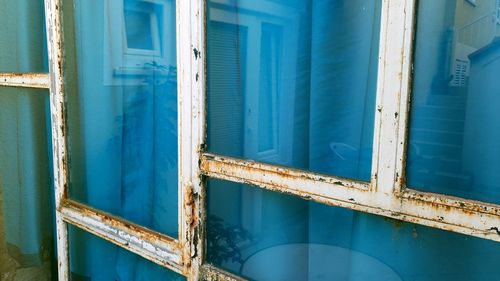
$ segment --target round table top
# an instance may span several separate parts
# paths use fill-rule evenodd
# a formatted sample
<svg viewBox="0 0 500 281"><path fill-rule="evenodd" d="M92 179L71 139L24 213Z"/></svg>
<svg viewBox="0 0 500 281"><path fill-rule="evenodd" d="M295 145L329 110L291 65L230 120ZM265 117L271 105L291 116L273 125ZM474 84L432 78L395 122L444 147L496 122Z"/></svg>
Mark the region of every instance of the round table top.
<svg viewBox="0 0 500 281"><path fill-rule="evenodd" d="M294 281L353 280L374 280L397 281L402 280L397 273L384 263L372 257L357 251L336 246L319 244L307 244L288 244L270 247L262 250L252 256L243 264L242 271L242 275L253 280L266 281Z"/></svg>

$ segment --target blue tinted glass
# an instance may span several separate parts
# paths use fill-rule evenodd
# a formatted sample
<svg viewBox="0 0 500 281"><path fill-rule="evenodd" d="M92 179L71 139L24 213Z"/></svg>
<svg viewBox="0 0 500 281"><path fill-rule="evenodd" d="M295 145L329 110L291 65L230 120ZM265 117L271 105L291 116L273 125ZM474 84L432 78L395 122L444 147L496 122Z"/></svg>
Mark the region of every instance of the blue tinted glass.
<svg viewBox="0 0 500 281"><path fill-rule="evenodd" d="M168 269L144 259L139 256L106 241L97 237L74 226L70 226L69 231L71 280L76 281L110 281L115 280L138 281L185 281L186 278Z"/></svg>
<svg viewBox="0 0 500 281"><path fill-rule="evenodd" d="M291 281L318 280L350 280L354 281L377 280L384 281L407 280L500 280L500 269L497 264L500 257L500 243L398 221L382 217L324 205L277 193L260 189L247 185L209 179L208 190L207 261L251 280L287 280Z"/></svg>
<svg viewBox="0 0 500 281"><path fill-rule="evenodd" d="M70 197L84 203L171 236L177 236L178 151L177 138L177 95L175 5L175 0L155 1L72 1L68 0L65 6L66 71L70 160Z"/></svg>
<svg viewBox="0 0 500 281"><path fill-rule="evenodd" d="M407 172L407 183L412 188L496 203L500 203L500 93L500 85L497 80L500 69L500 29L497 6L498 1L478 1L473 5L466 1L443 1L421 0L418 5L417 26L409 140Z"/></svg>
<svg viewBox="0 0 500 281"><path fill-rule="evenodd" d="M127 47L131 48L149 50L153 50L153 38L150 14L146 12L134 11L129 10L125 10L124 14L125 18L125 25L127 41Z"/></svg>
<svg viewBox="0 0 500 281"><path fill-rule="evenodd" d="M44 8L44 0L2 0L0 12L0 72L48 72L45 25Z"/></svg>
<svg viewBox="0 0 500 281"><path fill-rule="evenodd" d="M212 153L282 165L345 177L366 180L370 179L378 53L381 1L348 0L332 1L290 1L238 0L232 1L208 1L207 43L208 53L208 150Z"/></svg>
<svg viewBox="0 0 500 281"><path fill-rule="evenodd" d="M51 156L49 100L48 91L43 90L7 88L0 87L0 275L2 280L38 280L42 281L57 280L57 264L55 250L54 212Z"/></svg>

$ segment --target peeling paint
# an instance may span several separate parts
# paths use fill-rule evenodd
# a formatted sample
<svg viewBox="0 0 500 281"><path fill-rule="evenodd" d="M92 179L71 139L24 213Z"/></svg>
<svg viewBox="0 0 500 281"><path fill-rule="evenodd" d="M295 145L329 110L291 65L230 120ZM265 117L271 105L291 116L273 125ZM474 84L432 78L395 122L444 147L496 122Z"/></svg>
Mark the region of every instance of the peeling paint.
<svg viewBox="0 0 500 281"><path fill-rule="evenodd" d="M30 88L49 89L50 84L49 73L0 73L0 86L17 87Z"/></svg>
<svg viewBox="0 0 500 281"><path fill-rule="evenodd" d="M491 231L483 232L487 225L500 224L499 209L494 205L477 202L441 195L405 190L399 197L392 193L372 191L367 187L355 181L345 179L341 181L333 177L326 177L320 182L317 177L323 175L316 175L308 172L285 169L276 166L209 154L203 154L201 166L203 174L209 177L249 184L269 190L298 196L304 199L384 216L410 222L462 233L492 240L500 241L500 237L493 235Z"/></svg>
<svg viewBox="0 0 500 281"><path fill-rule="evenodd" d="M436 194L413 191L405 187L405 169L410 77L412 65L411 60L415 0L383 1L375 125L371 182L362 182L326 175L205 153L206 147L206 88L206 61L200 58L205 57L206 1L192 0L176 2L177 32L179 119L179 240L174 239L67 199L69 174L67 156L63 61L64 54L61 20L61 0L45 0L45 6L50 74L36 73L21 74L13 73L0 74L0 85L22 87L49 88L52 124L54 170L59 280L69 280L68 244L66 223L70 223L168 268L186 276L189 281L202 280L212 281L219 280L238 281L243 279L209 265L204 265L205 222L206 216L205 195L205 177L209 177L255 185L261 188L301 197L308 200L388 217L493 240L500 241L500 206Z"/></svg>
<svg viewBox="0 0 500 281"><path fill-rule="evenodd" d="M104 214L92 208L70 200L65 200L62 207L61 212L65 221L92 233L104 239L127 249L154 262L180 273L182 272L181 265L181 252L177 241L154 231L134 224L108 214Z"/></svg>
<svg viewBox="0 0 500 281"><path fill-rule="evenodd" d="M206 281L244 281L247 280L243 278L230 273L210 265L203 265L201 269L201 279L199 280Z"/></svg>

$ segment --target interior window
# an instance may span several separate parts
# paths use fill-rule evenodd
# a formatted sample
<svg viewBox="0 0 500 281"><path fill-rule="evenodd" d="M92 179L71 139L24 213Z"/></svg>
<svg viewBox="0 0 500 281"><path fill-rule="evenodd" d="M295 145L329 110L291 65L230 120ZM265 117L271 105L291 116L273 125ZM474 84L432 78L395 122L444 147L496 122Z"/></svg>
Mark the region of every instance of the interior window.
<svg viewBox="0 0 500 281"><path fill-rule="evenodd" d="M275 3L274 9L268 9L267 1L241 1L222 4L217 1L207 1L208 99L208 150L217 154L281 165L361 180L370 180L376 89L381 1L296 1Z"/></svg>

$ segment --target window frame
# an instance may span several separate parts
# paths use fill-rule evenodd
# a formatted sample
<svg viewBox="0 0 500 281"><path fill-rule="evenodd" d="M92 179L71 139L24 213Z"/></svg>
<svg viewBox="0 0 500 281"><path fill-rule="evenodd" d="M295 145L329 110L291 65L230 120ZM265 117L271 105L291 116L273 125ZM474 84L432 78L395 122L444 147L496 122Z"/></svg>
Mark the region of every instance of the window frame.
<svg viewBox="0 0 500 281"><path fill-rule="evenodd" d="M414 190L405 185L405 168L412 69L416 0L382 0L382 8L371 182L363 182L284 167L211 154L206 152L206 30L206 0L176 0L177 63L178 71L179 180L178 184L179 238L175 239L74 201L68 198L69 175L65 97L64 64L65 54L62 28L63 0L45 0L45 12L49 59L49 73L0 73L0 86L42 88L50 90L50 103L53 155L59 280L69 280L68 224L74 225L167 268L183 275L189 280L245 280L221 269L204 263L206 210L206 178L212 178L252 184L260 188L295 195L308 200L392 218L500 242L500 205Z"/></svg>

